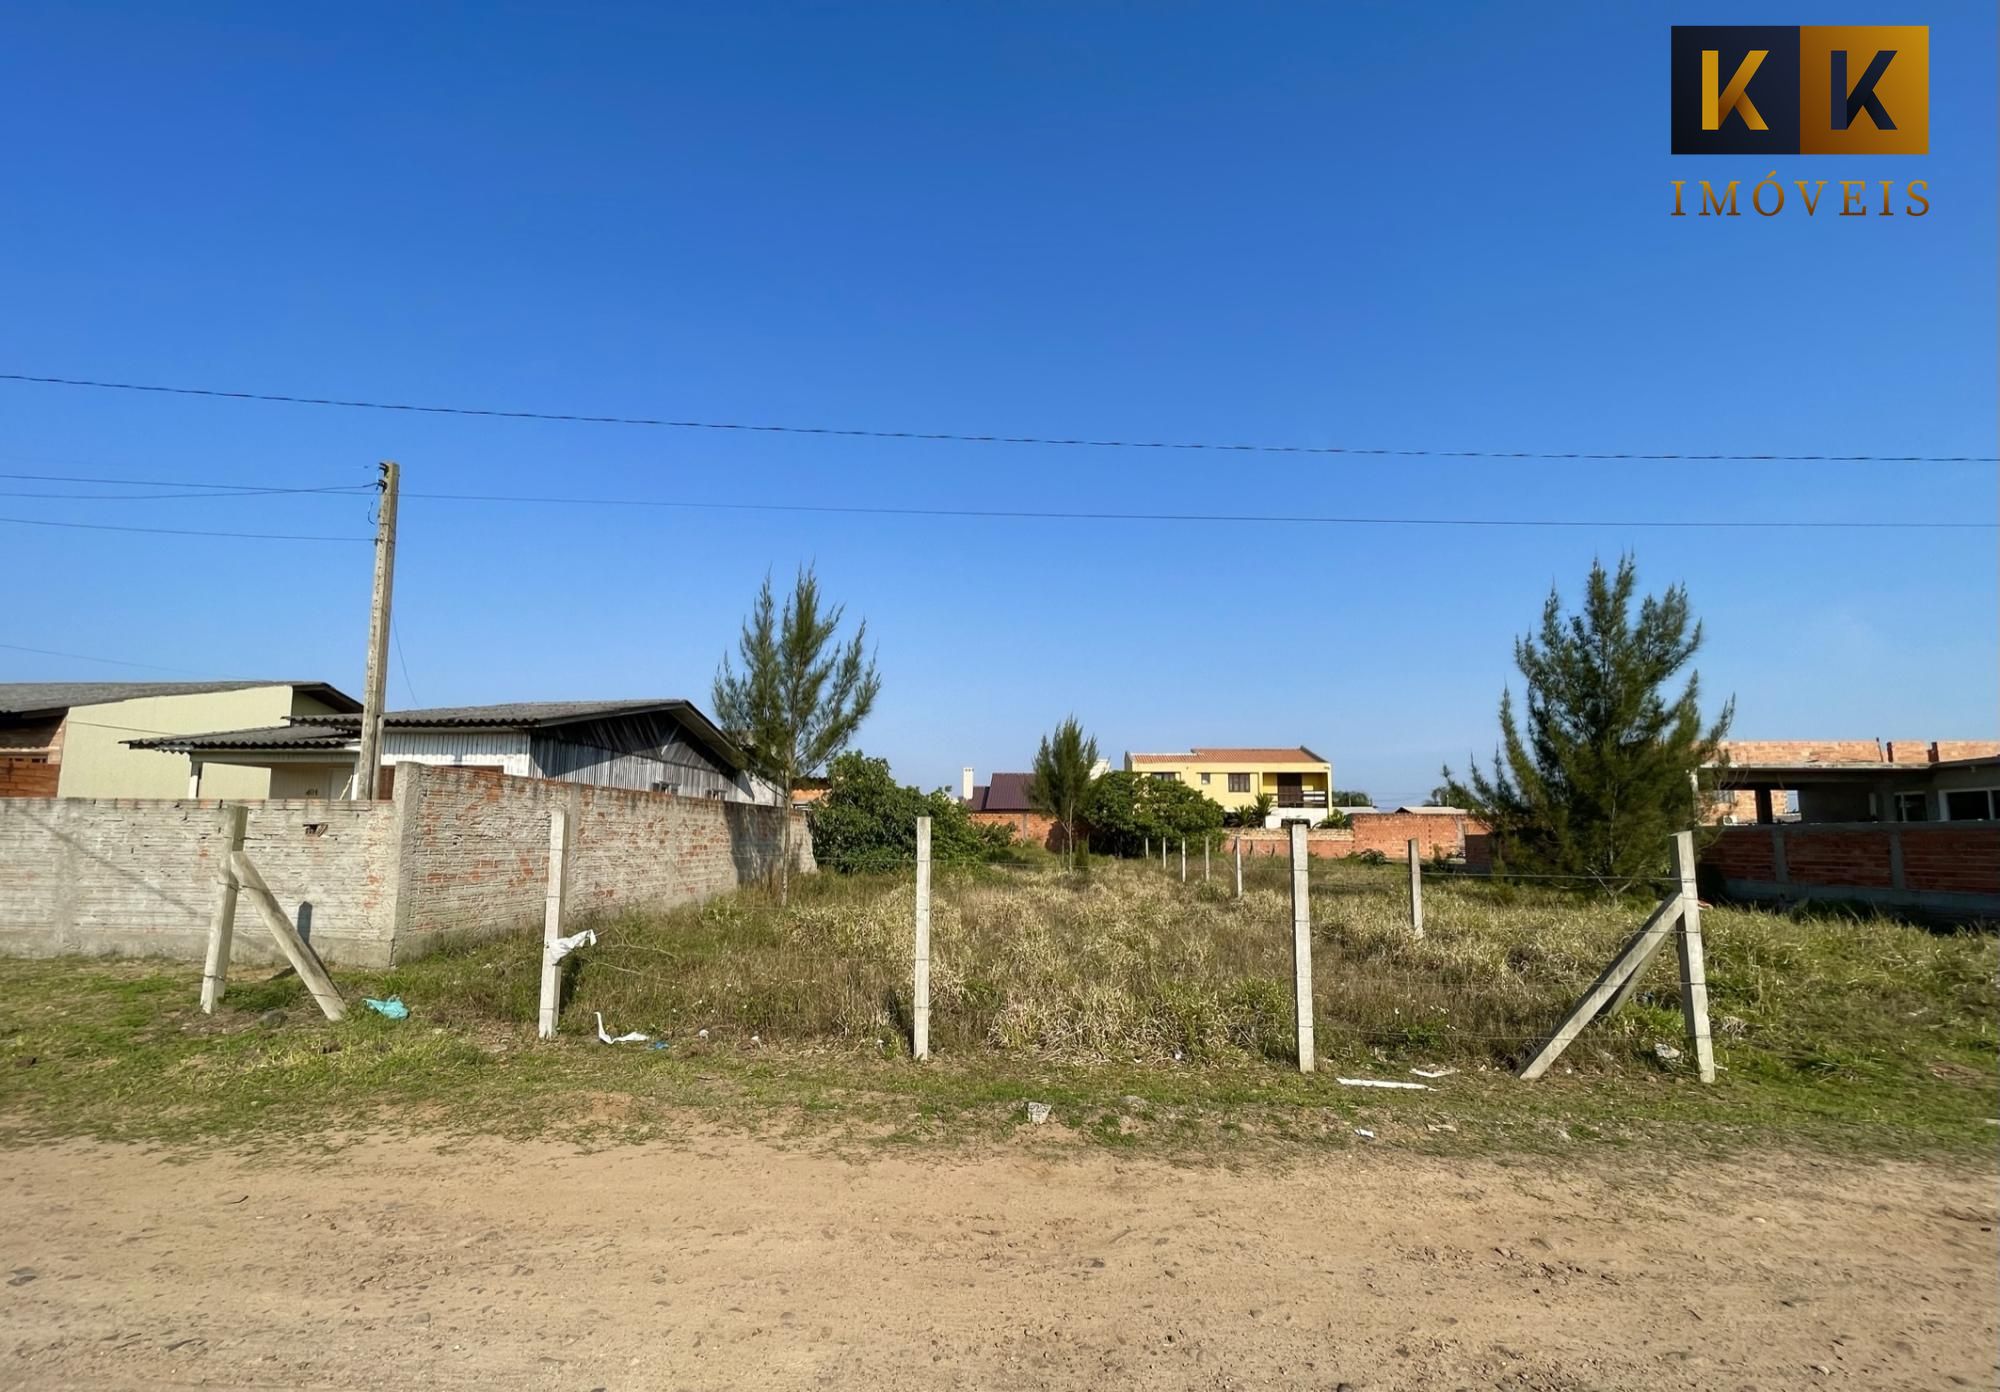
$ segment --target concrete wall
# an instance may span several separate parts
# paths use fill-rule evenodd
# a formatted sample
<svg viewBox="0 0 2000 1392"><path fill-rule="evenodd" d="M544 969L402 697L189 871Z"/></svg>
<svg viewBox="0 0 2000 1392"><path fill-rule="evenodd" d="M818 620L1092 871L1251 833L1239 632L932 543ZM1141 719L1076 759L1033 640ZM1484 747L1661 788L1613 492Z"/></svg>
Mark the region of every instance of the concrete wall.
<svg viewBox="0 0 2000 1392"><path fill-rule="evenodd" d="M477 769L427 768L412 764L400 772L394 801L250 800L245 847L280 901L329 963L378 967L423 952L448 932L492 933L541 921L547 873L549 811L559 805L571 809L570 911L572 916L691 902L761 879L779 863L780 813L773 808L519 779ZM70 953L201 958L216 894L220 801L17 798L0 801L0 954L38 956ZM235 939L238 961L277 960L277 950L247 903L239 906ZM815 868L805 819L794 814L795 858L803 873Z"/></svg>
<svg viewBox="0 0 2000 1392"><path fill-rule="evenodd" d="M2000 919L2000 823L1777 824L1724 828L1702 854L1702 870L1720 880L1728 896L1754 900L1795 901L1815 899L1858 901L1945 917Z"/></svg>
<svg viewBox="0 0 2000 1392"><path fill-rule="evenodd" d="M127 748L122 741L158 734L184 734L281 725L287 717L325 714L330 708L316 698L279 684L228 691L157 696L71 708L63 722L57 795L74 798L176 799L186 796L191 765L187 755ZM212 764L204 766L200 793L203 798L249 799L271 796L270 772L261 768Z"/></svg>
<svg viewBox="0 0 2000 1392"><path fill-rule="evenodd" d="M217 894L219 801L44 798L0 801L0 953L33 956L73 953L164 956L199 961ZM393 808L385 804L269 799L250 804L245 847L281 902L328 960L381 966L390 960L394 883ZM247 905L239 909L235 942L239 961L276 961L279 952Z"/></svg>

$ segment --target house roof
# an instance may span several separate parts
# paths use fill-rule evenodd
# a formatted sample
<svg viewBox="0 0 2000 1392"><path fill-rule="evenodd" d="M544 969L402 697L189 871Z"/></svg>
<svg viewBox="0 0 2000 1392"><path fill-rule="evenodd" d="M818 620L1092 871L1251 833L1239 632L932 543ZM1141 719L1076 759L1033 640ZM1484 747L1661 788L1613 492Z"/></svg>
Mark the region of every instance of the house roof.
<svg viewBox="0 0 2000 1392"><path fill-rule="evenodd" d="M1202 763L1215 764L1326 763L1324 759L1304 746L1289 747L1195 747L1187 753L1134 753L1129 756L1133 764L1175 764Z"/></svg>
<svg viewBox="0 0 2000 1392"><path fill-rule="evenodd" d="M202 682L140 682L0 683L0 715L54 715L70 708L137 699L223 693L269 687L290 687L296 692L311 695L336 708L359 712L361 703L327 683L310 681L259 680L235 680Z"/></svg>
<svg viewBox="0 0 2000 1392"><path fill-rule="evenodd" d="M1452 816L1464 816L1469 815L1466 809L1450 806L1428 805L1403 805L1394 809L1395 814L1406 814Z"/></svg>
<svg viewBox="0 0 2000 1392"><path fill-rule="evenodd" d="M975 812L1022 812L1035 810L1028 796L1028 787L1033 778L1031 773L995 773L988 784L976 786L968 809Z"/></svg>
<svg viewBox="0 0 2000 1392"><path fill-rule="evenodd" d="M663 713L677 720L688 733L733 770L747 766L744 755L697 707L679 698L645 700L530 702L392 711L384 714L385 727L403 729L484 728L547 730L577 723ZM361 716L354 714L302 718L283 726L126 740L130 747L188 753L225 750L343 748L357 740Z"/></svg>

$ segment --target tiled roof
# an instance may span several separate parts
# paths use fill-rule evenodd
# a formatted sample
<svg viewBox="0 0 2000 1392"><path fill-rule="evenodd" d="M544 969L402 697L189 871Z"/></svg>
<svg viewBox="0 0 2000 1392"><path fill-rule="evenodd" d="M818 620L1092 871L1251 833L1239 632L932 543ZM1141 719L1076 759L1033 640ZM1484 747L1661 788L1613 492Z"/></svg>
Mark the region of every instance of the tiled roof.
<svg viewBox="0 0 2000 1392"><path fill-rule="evenodd" d="M989 783L975 787L973 797L968 805L970 810L976 812L1021 812L1034 810L1028 796L1028 787L1032 779L1032 773L994 773Z"/></svg>
<svg viewBox="0 0 2000 1392"><path fill-rule="evenodd" d="M1130 757L1133 764L1182 764L1195 763L1222 764L1321 763L1327 762L1305 746L1280 748L1238 748L1196 747L1187 753L1173 754L1158 753L1146 754L1134 753Z"/></svg>

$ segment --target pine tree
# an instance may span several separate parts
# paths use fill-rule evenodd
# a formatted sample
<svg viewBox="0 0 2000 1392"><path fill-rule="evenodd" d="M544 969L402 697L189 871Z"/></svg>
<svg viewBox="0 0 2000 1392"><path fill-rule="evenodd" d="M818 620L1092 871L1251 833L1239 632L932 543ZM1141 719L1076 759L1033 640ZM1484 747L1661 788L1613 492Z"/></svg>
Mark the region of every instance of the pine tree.
<svg viewBox="0 0 2000 1392"><path fill-rule="evenodd" d="M783 791L780 877L780 902L787 902L792 859L790 799L799 779L817 774L833 756L845 748L872 707L881 686L873 658L864 656L866 625L864 620L845 644L834 642L844 609L837 605L822 614L816 578L810 567L801 569L780 615L768 574L738 640L742 672L737 672L726 654L713 684L713 701L721 726L745 745L753 770Z"/></svg>
<svg viewBox="0 0 2000 1392"><path fill-rule="evenodd" d="M1074 868L1077 830L1098 758L1096 739L1086 736L1073 715L1059 724L1053 734L1042 737L1026 794L1032 807L1050 814L1063 831L1063 848L1066 867Z"/></svg>
<svg viewBox="0 0 2000 1392"><path fill-rule="evenodd" d="M1702 642L1702 626L1692 619L1684 585L1644 598L1632 617L1637 567L1628 555L1611 575L1594 562L1581 612L1566 616L1553 588L1543 608L1540 634L1517 639L1514 657L1524 680L1526 720L1522 727L1510 687L1500 702L1501 739L1489 774L1472 761L1466 783L1444 770L1449 800L1478 814L1492 829L1496 870L1588 877L1612 893L1666 872L1671 834L1700 824L1698 770L1714 760L1733 717L1733 700L1704 728L1699 706L1699 676L1691 670L1681 692L1669 700L1666 685L1689 663Z"/></svg>

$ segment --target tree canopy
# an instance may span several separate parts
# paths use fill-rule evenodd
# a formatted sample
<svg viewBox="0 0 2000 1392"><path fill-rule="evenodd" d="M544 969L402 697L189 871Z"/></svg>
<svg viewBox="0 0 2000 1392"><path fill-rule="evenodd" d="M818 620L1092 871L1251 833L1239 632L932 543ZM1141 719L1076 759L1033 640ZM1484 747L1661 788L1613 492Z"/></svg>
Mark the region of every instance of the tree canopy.
<svg viewBox="0 0 2000 1392"><path fill-rule="evenodd" d="M1732 720L1733 702L1726 700L1713 722L1702 722L1698 673L1691 671L1678 694L1665 689L1696 653L1704 636L1681 585L1641 600L1635 617L1636 565L1626 556L1612 573L1594 563L1579 613L1565 615L1559 594L1553 588L1544 606L1539 633L1516 640L1515 659L1524 680L1526 722L1518 718L1511 688L1503 693L1499 710L1501 737L1489 772L1472 760L1464 782L1445 769L1444 795L1489 822L1497 869L1587 877L1614 891L1666 871L1671 834L1697 825L1699 793L1693 782L1700 767L1713 761Z"/></svg>
<svg viewBox="0 0 2000 1392"><path fill-rule="evenodd" d="M1145 774L1117 770L1092 781L1084 813L1094 847L1123 855L1137 854L1146 840L1196 838L1223 825L1223 810L1219 804L1177 779L1155 778Z"/></svg>
<svg viewBox="0 0 2000 1392"><path fill-rule="evenodd" d="M828 792L809 809L816 859L823 868L845 873L890 870L914 861L917 817L932 818L932 858L934 864L966 864L988 859L1004 849L1012 838L1008 827L975 824L962 804L942 790L926 793L894 781L887 761L855 751L836 756L830 764Z"/></svg>

